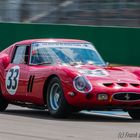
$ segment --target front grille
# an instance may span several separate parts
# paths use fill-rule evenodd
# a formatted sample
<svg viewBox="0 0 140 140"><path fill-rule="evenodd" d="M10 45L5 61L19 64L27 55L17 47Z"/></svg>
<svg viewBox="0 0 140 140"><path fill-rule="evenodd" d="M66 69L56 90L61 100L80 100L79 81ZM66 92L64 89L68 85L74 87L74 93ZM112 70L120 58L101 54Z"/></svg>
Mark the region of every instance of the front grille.
<svg viewBox="0 0 140 140"><path fill-rule="evenodd" d="M113 95L113 99L123 101L135 101L140 100L140 93L132 93L126 92L128 93L117 93Z"/></svg>

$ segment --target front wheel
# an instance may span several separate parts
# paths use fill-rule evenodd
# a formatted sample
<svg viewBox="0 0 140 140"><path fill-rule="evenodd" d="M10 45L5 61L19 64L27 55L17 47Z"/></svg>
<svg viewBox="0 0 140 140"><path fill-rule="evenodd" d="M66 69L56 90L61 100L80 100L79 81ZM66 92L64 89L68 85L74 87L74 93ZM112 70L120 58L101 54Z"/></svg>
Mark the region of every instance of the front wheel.
<svg viewBox="0 0 140 140"><path fill-rule="evenodd" d="M66 117L70 112L70 106L67 102L64 96L64 93L62 88L61 83L59 79L60 78L54 77L50 82L47 89L47 106L50 113L53 117L62 118Z"/></svg>
<svg viewBox="0 0 140 140"><path fill-rule="evenodd" d="M131 117L136 120L140 120L140 110L138 109L134 109L136 110L129 110L128 112Z"/></svg>
<svg viewBox="0 0 140 140"><path fill-rule="evenodd" d="M0 96L0 112L1 112L5 111L8 105L8 103L2 96L1 94Z"/></svg>

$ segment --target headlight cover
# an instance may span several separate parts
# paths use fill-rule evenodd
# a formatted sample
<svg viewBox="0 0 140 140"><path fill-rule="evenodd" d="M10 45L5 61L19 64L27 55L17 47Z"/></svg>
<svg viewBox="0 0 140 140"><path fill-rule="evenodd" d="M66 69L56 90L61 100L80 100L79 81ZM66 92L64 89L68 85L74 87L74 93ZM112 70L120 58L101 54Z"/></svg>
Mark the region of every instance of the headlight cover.
<svg viewBox="0 0 140 140"><path fill-rule="evenodd" d="M92 90L92 86L90 82L83 76L79 76L75 77L75 78L73 82L74 88L78 91L82 93L88 93Z"/></svg>

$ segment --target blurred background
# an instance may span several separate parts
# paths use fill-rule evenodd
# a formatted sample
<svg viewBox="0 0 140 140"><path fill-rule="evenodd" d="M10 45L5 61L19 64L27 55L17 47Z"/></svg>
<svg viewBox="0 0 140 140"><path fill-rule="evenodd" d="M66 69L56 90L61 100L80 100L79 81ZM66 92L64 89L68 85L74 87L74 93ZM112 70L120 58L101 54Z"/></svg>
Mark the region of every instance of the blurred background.
<svg viewBox="0 0 140 140"><path fill-rule="evenodd" d="M140 27L140 0L0 0L0 22L13 22L34 23L47 23L68 24L91 25L115 26L117 26Z"/></svg>

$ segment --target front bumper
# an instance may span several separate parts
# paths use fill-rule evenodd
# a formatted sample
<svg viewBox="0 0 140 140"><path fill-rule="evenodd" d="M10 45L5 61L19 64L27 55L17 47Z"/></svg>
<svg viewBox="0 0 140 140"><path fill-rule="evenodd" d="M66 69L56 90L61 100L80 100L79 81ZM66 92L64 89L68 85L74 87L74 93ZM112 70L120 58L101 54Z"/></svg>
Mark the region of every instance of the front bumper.
<svg viewBox="0 0 140 140"><path fill-rule="evenodd" d="M140 109L140 88L121 88L117 89L109 88L105 88L95 87L91 92L86 94L80 93L74 90L74 91L71 90L67 88L66 90L65 88L65 97L67 101L70 105L78 107L82 109L94 109L103 110L120 109ZM99 100L98 97L99 94L101 94L104 93L108 95L108 99L106 100ZM70 92L74 94L71 96Z"/></svg>

